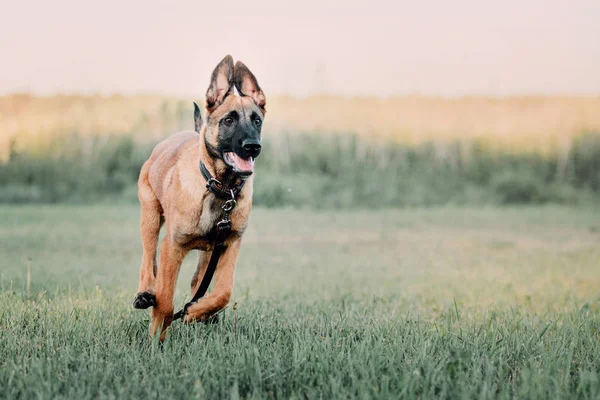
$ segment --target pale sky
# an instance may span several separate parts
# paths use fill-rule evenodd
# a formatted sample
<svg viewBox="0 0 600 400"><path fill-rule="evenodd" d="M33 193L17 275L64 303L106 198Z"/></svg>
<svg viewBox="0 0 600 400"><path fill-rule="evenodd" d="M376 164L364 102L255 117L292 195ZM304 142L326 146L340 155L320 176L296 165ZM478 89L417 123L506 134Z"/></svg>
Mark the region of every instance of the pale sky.
<svg viewBox="0 0 600 400"><path fill-rule="evenodd" d="M77 0L3 2L0 6L0 95L20 90L43 94L66 93L151 93L190 97L203 97L212 69L226 53L245 62L257 77L266 94L308 95L317 93L384 96L413 94L452 96L475 95L571 94L600 94L600 0L404 1L323 1L279 2L259 0L237 2L220 0L212 2L196 0L149 1L107 0L95 2Z"/></svg>

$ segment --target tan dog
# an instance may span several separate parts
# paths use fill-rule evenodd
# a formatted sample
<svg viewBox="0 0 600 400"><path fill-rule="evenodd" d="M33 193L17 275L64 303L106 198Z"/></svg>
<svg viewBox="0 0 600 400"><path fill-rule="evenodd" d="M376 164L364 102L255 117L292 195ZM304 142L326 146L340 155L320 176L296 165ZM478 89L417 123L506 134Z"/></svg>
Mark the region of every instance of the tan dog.
<svg viewBox="0 0 600 400"><path fill-rule="evenodd" d="M201 250L198 265L191 283L192 294L195 292L207 268L213 247L216 223L223 215L222 207L225 200L218 198L207 189L207 182L200 170L200 161L204 164L211 175L228 188L246 181L237 199L237 205L230 215L232 230L216 268L213 290L188 308L184 317L185 322L207 319L226 306L232 293L235 269L243 233L247 226L252 206L252 187L254 160L260 153L261 128L265 112L266 99L255 77L240 60L234 66L232 57L228 55L215 68L206 96L206 122L202 123L199 110L195 105L195 120L197 132L187 131L177 133L157 145L152 154L142 167L138 183L138 195L141 205L141 234L143 251L138 292L134 301L134 307L143 309L153 306L150 334L154 335L161 326L161 339L164 339L165 330L173 320L173 296L180 265L187 252L193 249ZM161 245L158 269L156 262L158 236L162 223L166 223L166 236ZM234 95L234 87L240 95Z"/></svg>

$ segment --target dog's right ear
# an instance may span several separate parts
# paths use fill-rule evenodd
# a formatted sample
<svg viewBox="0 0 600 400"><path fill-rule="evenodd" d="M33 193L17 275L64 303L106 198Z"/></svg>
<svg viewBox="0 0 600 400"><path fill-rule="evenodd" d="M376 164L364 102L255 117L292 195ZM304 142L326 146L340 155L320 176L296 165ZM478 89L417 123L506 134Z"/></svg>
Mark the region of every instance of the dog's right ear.
<svg viewBox="0 0 600 400"><path fill-rule="evenodd" d="M198 105L194 102L193 101L194 107L194 123L195 127L194 128L196 132L200 133L200 129L202 125L202 119L200 110Z"/></svg>
<svg viewBox="0 0 600 400"><path fill-rule="evenodd" d="M206 108L208 112L211 112L223 103L224 99L232 92L233 86L233 77L234 67L232 55L227 55L216 67L212 73L211 82L206 93Z"/></svg>

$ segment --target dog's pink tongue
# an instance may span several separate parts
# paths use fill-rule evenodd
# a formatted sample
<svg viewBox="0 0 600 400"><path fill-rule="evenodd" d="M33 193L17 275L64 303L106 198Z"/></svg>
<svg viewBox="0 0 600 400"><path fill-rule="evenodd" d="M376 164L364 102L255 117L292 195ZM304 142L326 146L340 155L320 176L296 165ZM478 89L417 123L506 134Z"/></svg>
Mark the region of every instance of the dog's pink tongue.
<svg viewBox="0 0 600 400"><path fill-rule="evenodd" d="M251 171L253 170L254 162L255 161L250 158L248 159L244 159L238 156L237 154L233 153L234 160L237 168L241 171Z"/></svg>

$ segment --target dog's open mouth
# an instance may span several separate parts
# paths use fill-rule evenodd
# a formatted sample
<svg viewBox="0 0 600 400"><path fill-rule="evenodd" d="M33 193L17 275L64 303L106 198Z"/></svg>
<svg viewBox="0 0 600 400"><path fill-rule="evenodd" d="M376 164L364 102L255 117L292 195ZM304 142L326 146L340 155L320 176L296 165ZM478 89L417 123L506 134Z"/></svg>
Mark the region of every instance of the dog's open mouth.
<svg viewBox="0 0 600 400"><path fill-rule="evenodd" d="M254 172L253 171L255 159L252 156L246 159L241 157L234 152L230 151L224 153L224 161L237 172L246 173L246 174Z"/></svg>

